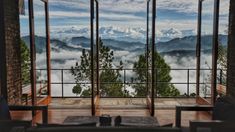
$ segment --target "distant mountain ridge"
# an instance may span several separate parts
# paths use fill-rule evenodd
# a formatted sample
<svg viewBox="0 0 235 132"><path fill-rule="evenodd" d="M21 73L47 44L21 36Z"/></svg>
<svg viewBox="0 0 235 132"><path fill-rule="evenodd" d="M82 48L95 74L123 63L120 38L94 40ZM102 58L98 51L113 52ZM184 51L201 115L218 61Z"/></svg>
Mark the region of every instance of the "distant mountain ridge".
<svg viewBox="0 0 235 132"><path fill-rule="evenodd" d="M198 36L188 36L186 37L180 38L176 38L166 42L158 42L156 45L157 51L166 53L167 52L177 51L186 50L192 51L196 49L197 37ZM102 40L104 44L104 45L108 46L113 49L126 50L131 51L139 49L139 50L143 50L144 47L145 49L145 44L144 44L140 42L131 42L121 41L110 39L104 39ZM79 45L83 47L89 47L90 45L90 39L83 37L73 37L70 42L71 43L75 45ZM208 50L212 49L212 35L205 35L207 36L202 36L201 42L202 46L202 50ZM227 45L227 35L219 35L219 40L222 45L225 46Z"/></svg>
<svg viewBox="0 0 235 132"><path fill-rule="evenodd" d="M196 48L197 36L189 36L181 38L176 38L166 42L160 42L156 44L156 47L157 51L165 55L168 53L172 55L175 54L180 53L178 54L187 53L192 54L192 52L194 52ZM57 51L58 52L61 50L76 51L80 51L83 49L89 49L90 47L90 39L85 37L72 37L72 38L65 41L63 41L56 39L51 39L51 46L53 51ZM146 45L140 42L132 42L122 41L111 39L102 39L103 43L107 46L114 50L119 51L126 50L124 51L135 52L144 52L146 49ZM206 53L210 53L208 51L212 49L212 36L210 35L205 35L207 36L202 36L202 41L201 39L202 47L202 51L205 51ZM35 36L36 51L39 53L45 51L46 44L46 40L45 37L43 37ZM221 44L226 47L227 39L227 35L219 35L219 39ZM29 36L24 36L26 37L22 37L22 38L26 43L29 47Z"/></svg>
<svg viewBox="0 0 235 132"><path fill-rule="evenodd" d="M137 48L143 48L144 46L144 44L140 42L132 42L122 41L110 39L102 39L103 44L109 47L114 50L123 50L128 49L128 51L131 50L133 50ZM68 42L68 43L72 43L71 44L80 46L86 48L90 48L90 39L85 37L74 37L69 41Z"/></svg>
<svg viewBox="0 0 235 132"><path fill-rule="evenodd" d="M156 44L157 48L159 52L169 52L177 50L194 50L196 49L197 37L198 36L188 36L186 37L180 38L176 38L171 40L167 42L160 42ZM212 49L212 35L205 35L207 36L202 36L201 40L202 50L207 50ZM227 45L227 35L219 35L219 40L222 45L225 46Z"/></svg>
<svg viewBox="0 0 235 132"><path fill-rule="evenodd" d="M51 50L57 52L59 52L61 50L76 51L82 51L83 48L79 48L70 46L65 42L55 39L52 39L50 40L51 44ZM35 41L36 51L37 53L41 53L46 51L46 38L44 37L39 36L35 36ZM22 37L22 40L25 41L27 46L30 47L30 40L29 36L26 36Z"/></svg>
<svg viewBox="0 0 235 132"><path fill-rule="evenodd" d="M146 30L145 28L137 27L132 27L114 26L103 26L99 28L99 35L104 39L108 39L108 38L112 39L125 41L129 42L138 41L144 43L146 38ZM180 29L172 28L164 28L166 29L162 29L156 30L156 40L158 41L165 42L170 40L174 38L181 38L186 36L195 35L196 33L194 29L178 30ZM79 27L73 26L75 27L66 28L62 27L57 29L52 32L54 36L53 37L61 39L75 37L79 34L81 36L89 37L90 35L90 28L86 27Z"/></svg>

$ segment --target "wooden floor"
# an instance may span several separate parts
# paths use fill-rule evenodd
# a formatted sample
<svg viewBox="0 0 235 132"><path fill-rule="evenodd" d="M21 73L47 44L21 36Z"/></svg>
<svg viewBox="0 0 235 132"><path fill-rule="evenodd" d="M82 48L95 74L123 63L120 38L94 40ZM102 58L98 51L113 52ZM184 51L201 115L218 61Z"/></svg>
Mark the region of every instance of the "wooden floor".
<svg viewBox="0 0 235 132"><path fill-rule="evenodd" d="M104 114L108 114L112 116L150 116L148 109L146 109L146 98L101 98L99 108L96 112L97 116ZM91 107L90 103L92 101L88 98L84 99L85 98L70 98L66 99L58 98L53 98L51 103L49 106L49 111L48 115L49 123L60 124L69 116L91 116ZM155 116L161 125L172 123L175 123L175 105L195 105L195 99L191 98L157 98L155 102ZM182 112L182 126L189 126L189 120L211 120L211 115L207 112ZM22 120L32 120L31 112L11 112L13 119ZM34 123L41 123L42 119L41 116L41 112L33 119Z"/></svg>
<svg viewBox="0 0 235 132"><path fill-rule="evenodd" d="M49 117L49 123L63 123L64 119L68 116L91 116L91 110L89 109L49 109L49 114L48 119ZM127 116L149 116L149 114L148 110L144 109L102 109L97 111L96 115L108 114L112 116L118 116L116 115ZM159 109L155 110L155 116L161 125L163 125L169 123L174 123L175 121L175 110L171 109ZM182 126L188 126L189 124L189 120L210 120L211 117L209 113L205 112L183 112L182 115ZM32 120L31 116L31 112L11 112L13 119L26 120ZM41 114L38 114L34 121L34 122L39 123L41 123Z"/></svg>

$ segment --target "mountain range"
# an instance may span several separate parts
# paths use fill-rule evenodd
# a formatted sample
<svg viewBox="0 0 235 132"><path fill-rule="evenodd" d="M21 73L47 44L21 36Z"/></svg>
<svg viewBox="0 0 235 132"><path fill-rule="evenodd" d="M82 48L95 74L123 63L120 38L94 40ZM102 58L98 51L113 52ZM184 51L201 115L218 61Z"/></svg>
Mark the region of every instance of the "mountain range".
<svg viewBox="0 0 235 132"><path fill-rule="evenodd" d="M156 49L158 52L166 54L167 52L180 51L195 51L196 48L197 36L189 36L181 38L176 38L166 42L160 42L156 43ZM65 50L74 51L81 51L83 48L88 49L90 48L90 39L85 37L72 37L72 38L65 41L63 41L56 39L51 39L51 46L53 51L57 51L58 53L61 49ZM135 51L141 51L145 50L145 44L140 42L131 42L123 41L112 39L102 39L104 45L109 46L111 49L116 50L123 50L132 52ZM36 51L39 53L45 51L46 40L45 37L35 36ZM207 36L202 36L202 42L201 40L202 46L202 50L210 50L212 47L212 36L210 35L205 35ZM220 43L224 46L226 46L227 40L227 35L219 35L219 39ZM29 36L24 36L26 37L22 37L22 38L26 43L29 47Z"/></svg>
<svg viewBox="0 0 235 132"><path fill-rule="evenodd" d="M144 43L146 38L146 29L139 27L125 27L111 26L107 26L105 27L100 27L99 30L99 36L101 36L103 40L104 39L112 39L125 41L129 42L138 41ZM168 28L170 29L166 29L156 30L156 40L158 41L165 42L170 40L174 38L181 38L187 36L195 35L196 34L195 30L191 29L185 30L181 30L173 28ZM54 38L63 39L74 37L75 37L79 34L80 36L89 37L90 35L90 29L87 27L72 27L68 28L60 28L52 31L52 34ZM151 26L150 29L151 31Z"/></svg>
<svg viewBox="0 0 235 132"><path fill-rule="evenodd" d="M51 50L55 52L60 52L61 50L76 51L82 51L83 48L75 47L70 46L65 42L61 41L57 39L52 39L50 40L51 46ZM36 51L37 53L41 53L46 51L46 38L41 36L35 36L35 41ZM25 41L26 44L29 48L30 46L30 38L29 36L25 36L21 38L23 39L21 40Z"/></svg>
<svg viewBox="0 0 235 132"><path fill-rule="evenodd" d="M195 55L196 44L197 40L197 36L188 36L186 37L180 38L176 38L166 42L160 42L156 43L156 50L163 55L174 55L178 54L183 55ZM51 39L51 47L52 51L56 52L60 52L61 50L74 51L82 51L82 49L89 49L90 47L90 39L85 37L73 37L70 39L66 39L68 40L63 41L56 39ZM123 51L136 52L143 53L145 50L146 45L144 43L138 42L134 42L122 41L111 39L102 39L103 43L110 48L115 51ZM212 36L210 35L205 35L207 36L202 36L202 41L201 39L202 47L202 52L208 53L211 51L212 47ZM46 50L45 49L46 45L46 41L45 37L35 36L35 40L36 48L37 53L41 53ZM226 47L227 40L227 36L225 35L219 35L220 44L221 44ZM22 38L26 43L28 47L29 45L29 36L22 37Z"/></svg>

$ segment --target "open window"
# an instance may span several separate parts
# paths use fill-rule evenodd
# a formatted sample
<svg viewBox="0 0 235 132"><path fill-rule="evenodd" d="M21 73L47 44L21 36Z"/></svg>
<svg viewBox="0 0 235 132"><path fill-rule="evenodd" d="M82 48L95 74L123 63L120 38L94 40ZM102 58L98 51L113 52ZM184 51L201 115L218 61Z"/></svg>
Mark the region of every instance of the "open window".
<svg viewBox="0 0 235 132"><path fill-rule="evenodd" d="M199 6L198 25L198 29L197 50L197 103L200 104L213 105L217 97L217 84L219 79L218 78L218 69L217 62L218 58L219 38L219 5L220 2L217 0L199 0ZM209 70L205 70L208 69L209 67Z"/></svg>
<svg viewBox="0 0 235 132"><path fill-rule="evenodd" d="M24 12L24 15L20 15L20 23L22 28L28 27L28 29L21 29L21 33L22 45L24 51L21 59L23 59L22 63L22 77L23 75L22 98L23 102L27 105L31 104L34 105L46 105L50 103L51 91L50 66L50 40L49 25L49 21L48 0L38 0L34 1L30 0L25 0L24 5L28 12ZM42 63L36 64L36 59L40 58L37 53L40 53L44 51L44 54L40 54L46 59L41 60ZM39 10L42 11L38 14L34 14L34 12ZM37 70L38 65L41 69Z"/></svg>
<svg viewBox="0 0 235 132"><path fill-rule="evenodd" d="M153 53L155 53L155 32L156 0L149 0L146 2L147 12L147 25L146 44L145 53L144 55L147 63L147 69L142 69L147 72L146 78L144 82L140 81L135 81L133 78L126 76L128 71L129 74L134 69L124 69L119 67L112 69L105 69L101 68L99 62L101 61L99 52L100 48L99 21L99 10L100 4L98 0L91 0L90 3L91 10L90 14L91 40L91 67L91 93L92 115L94 115L98 109L99 102L100 98L105 97L112 97L110 95L104 92L104 88L107 88L116 85L122 86L121 93L116 97L120 98L120 96L129 97L127 87L131 87L135 85L135 84L139 84L144 86L145 90L144 89L145 94L144 94L147 99L147 105L149 109L152 116L154 115L154 104L155 90L157 85L156 78L156 73L157 69L155 69L155 63L156 59ZM102 80L102 74L107 74L109 71L111 75L112 74L120 74L118 81L116 80L112 81ZM121 44L121 41L118 42Z"/></svg>

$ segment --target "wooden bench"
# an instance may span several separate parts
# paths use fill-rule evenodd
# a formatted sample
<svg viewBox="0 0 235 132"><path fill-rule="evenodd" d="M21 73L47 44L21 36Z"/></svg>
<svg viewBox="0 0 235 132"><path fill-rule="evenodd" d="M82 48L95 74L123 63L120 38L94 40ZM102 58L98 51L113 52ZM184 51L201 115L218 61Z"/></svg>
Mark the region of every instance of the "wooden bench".
<svg viewBox="0 0 235 132"><path fill-rule="evenodd" d="M176 127L179 127L180 129L181 125L181 115L182 111L212 111L213 107L209 105L190 105L186 106L186 105L184 106L176 106L176 112L175 117L176 115L175 119Z"/></svg>
<svg viewBox="0 0 235 132"><path fill-rule="evenodd" d="M26 105L30 104L27 102L29 102L29 98L31 98L32 94L31 89L31 85L28 85L22 88L22 100L25 101L25 105ZM41 86L41 84L40 84L38 85L37 86L37 87L41 87L37 90L37 93L40 97L42 95L42 91L47 88L47 85Z"/></svg>
<svg viewBox="0 0 235 132"><path fill-rule="evenodd" d="M42 113L42 122L43 124L47 124L48 122L48 106L9 106L10 111L41 111ZM32 118L34 118L33 116Z"/></svg>

